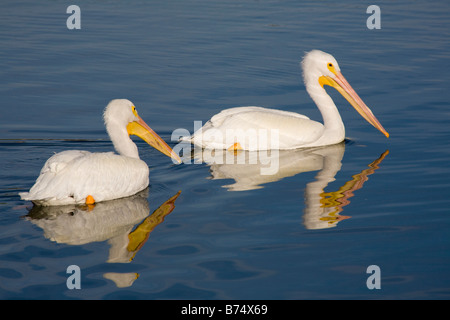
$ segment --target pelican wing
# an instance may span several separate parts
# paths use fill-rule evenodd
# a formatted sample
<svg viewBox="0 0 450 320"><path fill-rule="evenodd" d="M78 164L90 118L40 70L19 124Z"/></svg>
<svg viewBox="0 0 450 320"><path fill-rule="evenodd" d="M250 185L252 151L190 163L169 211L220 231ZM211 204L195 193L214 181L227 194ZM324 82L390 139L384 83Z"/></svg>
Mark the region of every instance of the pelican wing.
<svg viewBox="0 0 450 320"><path fill-rule="evenodd" d="M83 157L91 152L86 151L74 150L68 150L55 154L46 161L40 172L40 174L35 183L29 192L23 192L19 194L23 200L46 200L52 197L51 193L55 189L57 190L58 186L55 182L58 178L58 173L60 174L66 168L67 164L74 160L78 158ZM52 191L46 189L52 186ZM60 189L58 194L62 193Z"/></svg>
<svg viewBox="0 0 450 320"><path fill-rule="evenodd" d="M75 150L68 150L56 154L49 158L46 162L41 170L40 175L47 173L56 174L64 169L68 163L75 159L86 156L91 153L87 151Z"/></svg>
<svg viewBox="0 0 450 320"><path fill-rule="evenodd" d="M225 120L229 117L236 115L238 115L249 112L253 112L271 114L284 114L282 115L298 118L310 120L308 117L294 112L282 111L283 110L270 109L261 107L253 106L248 106L246 107L236 107L223 110L219 113L213 116L210 121L216 126L220 126L223 122Z"/></svg>
<svg viewBox="0 0 450 320"><path fill-rule="evenodd" d="M96 202L129 196L142 190L148 186L148 166L141 160L109 153L92 153L85 151L71 150L56 154L47 160L35 184L28 193L20 193L21 199L30 200L41 205L59 205L83 203L88 195L93 196Z"/></svg>
<svg viewBox="0 0 450 320"><path fill-rule="evenodd" d="M274 146L264 145L263 141L267 144L274 133L277 141L279 149L291 149L296 148L317 140L323 133L324 128L321 123L311 120L307 117L296 113L259 107L238 107L224 110L210 119L201 130L201 137L197 131L193 137L193 142L200 145L205 148L222 149L227 149L234 143L238 142L243 149L248 150L260 150L273 148ZM257 139L252 139L256 136Z"/></svg>

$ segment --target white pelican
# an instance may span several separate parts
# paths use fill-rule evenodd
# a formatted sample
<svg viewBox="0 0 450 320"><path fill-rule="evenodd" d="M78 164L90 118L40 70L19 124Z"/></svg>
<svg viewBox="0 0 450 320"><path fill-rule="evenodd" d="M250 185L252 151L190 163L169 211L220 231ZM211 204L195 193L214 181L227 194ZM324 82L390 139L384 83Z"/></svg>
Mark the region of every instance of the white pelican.
<svg viewBox="0 0 450 320"><path fill-rule="evenodd" d="M87 151L73 150L64 151L56 154L49 158L44 165L35 183L29 192L20 193L22 200L30 200L35 204L47 206L53 205L86 204L90 205L98 202L120 198L132 195L146 188L149 183L149 169L146 163L139 159L138 149L134 142L130 139L129 135L136 135L164 154L175 159L180 163L180 158L173 151L139 116L133 103L125 99L117 99L111 101L105 109L103 117L108 134L118 154L112 152L102 153L92 153Z"/></svg>
<svg viewBox="0 0 450 320"><path fill-rule="evenodd" d="M297 113L251 106L226 109L215 115L200 129L190 137L181 138L207 149L251 150L284 149L291 149L329 145L339 143L345 139L345 129L340 115L333 101L324 89L324 85L332 86L345 97L354 108L371 124L387 137L389 135L370 110L353 89L343 76L336 60L332 55L318 50L312 50L305 55L302 63L304 83L307 91L319 109L323 118L323 124L312 120L305 116ZM271 140L277 137L277 141Z"/></svg>

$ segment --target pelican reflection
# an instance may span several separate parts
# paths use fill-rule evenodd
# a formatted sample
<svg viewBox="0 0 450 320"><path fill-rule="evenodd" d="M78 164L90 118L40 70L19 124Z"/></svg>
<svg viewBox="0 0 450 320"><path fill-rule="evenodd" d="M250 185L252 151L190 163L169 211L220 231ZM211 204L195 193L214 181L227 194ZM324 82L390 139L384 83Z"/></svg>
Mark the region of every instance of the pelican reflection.
<svg viewBox="0 0 450 320"><path fill-rule="evenodd" d="M350 203L349 199L354 196L353 192L363 187L364 183L368 180L368 176L374 173L378 166L390 151L386 150L381 156L368 165L369 168L363 170L359 173L352 176L352 179L348 181L336 191L328 192L324 192L324 190L330 182L335 180L335 176L340 169L341 163L328 163L331 158L324 158L324 167L316 176L314 181L307 184L305 192L305 207L303 219L303 223L307 229L321 229L335 227L339 221L350 218L349 216L340 215L344 207Z"/></svg>
<svg viewBox="0 0 450 320"><path fill-rule="evenodd" d="M55 242L71 245L81 245L93 242L100 242L107 241L110 246L109 255L107 262L112 263L128 263L132 261L137 253L147 241L150 234L156 226L163 222L165 217L175 209L175 201L182 191L180 191L166 201L149 216L150 209L148 201L148 188L143 191L130 197L97 203L93 205L36 206L31 209L26 217L29 221L43 229L45 237ZM104 277L115 282L118 287L130 286L138 278L138 273L105 273Z"/></svg>
<svg viewBox="0 0 450 320"><path fill-rule="evenodd" d="M385 151L379 158L369 164L369 168L355 175L335 192L323 192L329 183L335 180L336 174L340 171L345 150L345 142L324 147L290 150L277 150L276 158L277 170L272 174L264 174L264 169L269 167L268 161L261 161L261 159L274 159L274 155L267 154L268 151L239 151L234 153L235 161L230 161L230 151L223 153L214 154L210 150L204 149L201 160L210 166L211 179L231 179L235 182L222 186L231 191L241 191L262 188L264 184L273 182L305 172L318 171L314 181L307 184L305 190L305 206L303 222L307 229L318 229L335 227L339 221L349 218L340 214L345 206L349 204L349 198L353 197L353 192L362 188L369 175L373 174L389 151Z"/></svg>

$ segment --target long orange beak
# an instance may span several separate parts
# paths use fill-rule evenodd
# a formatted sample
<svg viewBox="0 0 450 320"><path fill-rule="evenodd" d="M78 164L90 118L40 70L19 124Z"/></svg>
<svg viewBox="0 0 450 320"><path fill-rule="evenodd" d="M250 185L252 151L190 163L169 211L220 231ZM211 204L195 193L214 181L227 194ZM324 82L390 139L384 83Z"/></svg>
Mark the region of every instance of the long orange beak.
<svg viewBox="0 0 450 320"><path fill-rule="evenodd" d="M389 134L383 127L375 117L370 109L362 100L347 81L344 77L341 72L337 71L333 71L337 78L332 78L328 76L322 76L319 78L319 82L322 86L327 85L334 87L337 91L341 93L344 98L351 104L362 117L380 131L388 138Z"/></svg>
<svg viewBox="0 0 450 320"><path fill-rule="evenodd" d="M136 114L134 114L138 117L138 121L130 122L127 126L127 131L129 135L135 135L139 137L156 149L166 155L170 157L177 162L181 164L181 160L179 157L166 143L161 137L157 134Z"/></svg>

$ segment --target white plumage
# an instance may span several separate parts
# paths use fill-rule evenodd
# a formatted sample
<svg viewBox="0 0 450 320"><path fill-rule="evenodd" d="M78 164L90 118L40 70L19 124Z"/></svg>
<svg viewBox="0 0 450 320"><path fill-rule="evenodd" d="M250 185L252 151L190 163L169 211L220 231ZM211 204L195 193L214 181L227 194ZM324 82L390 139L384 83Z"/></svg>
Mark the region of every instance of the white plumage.
<svg viewBox="0 0 450 320"><path fill-rule="evenodd" d="M304 80L307 91L321 112L324 123L314 121L303 115L291 112L252 106L227 109L215 115L200 129L191 136L182 138L204 148L217 149L240 149L253 151L257 150L280 149L293 149L307 147L314 147L335 144L341 142L345 139L345 129L339 113L333 101L322 86L327 85L332 86L338 90L366 120L387 136L389 135L374 116L370 110L359 97L342 75L338 64L334 57L324 52L318 50L314 50L306 54L302 62Z"/></svg>
<svg viewBox="0 0 450 320"><path fill-rule="evenodd" d="M138 115L132 102L124 98L110 101L104 112L104 118L107 131L119 155L112 152L100 153L92 153L87 151L73 150L64 151L54 155L46 161L35 183L29 192L20 193L22 200L30 200L39 205L91 204L96 202L120 198L132 195L146 188L149 183L149 169L146 163L139 159L138 149L128 135L135 134L160 151L180 162L179 158L172 150Z"/></svg>

